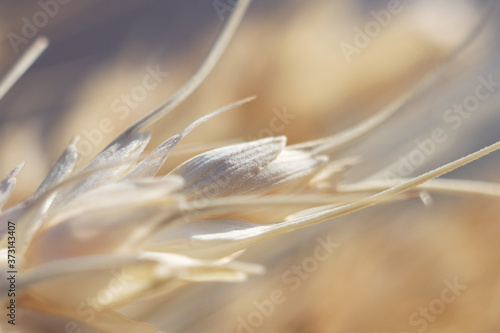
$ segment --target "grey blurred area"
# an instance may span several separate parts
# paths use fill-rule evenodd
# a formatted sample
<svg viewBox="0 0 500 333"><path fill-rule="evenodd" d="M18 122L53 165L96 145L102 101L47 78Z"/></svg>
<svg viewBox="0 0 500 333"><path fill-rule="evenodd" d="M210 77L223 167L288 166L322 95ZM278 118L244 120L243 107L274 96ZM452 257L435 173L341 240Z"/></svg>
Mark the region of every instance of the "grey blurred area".
<svg viewBox="0 0 500 333"><path fill-rule="evenodd" d="M198 34L211 31L211 35L202 38L213 38L220 23L210 3L206 1L102 1L92 0L90 1L72 1L60 6L57 12L37 34L48 36L50 43L50 47L33 67L2 102L3 106L0 121L29 121L34 118L42 120L44 128L49 132L53 126L61 125L56 121L65 110L76 87L90 75L110 61L119 57L126 45L133 45L137 57L155 53L167 58L184 51L201 36ZM2 1L0 5L1 20L4 27L1 40L2 58L2 68L6 69L18 56L15 52L7 36L7 32L22 34L24 18L30 20L41 8L36 1L28 2ZM20 100L35 100L37 96L43 98L39 103L18 107ZM27 48L26 44L20 44L20 51Z"/></svg>
<svg viewBox="0 0 500 333"><path fill-rule="evenodd" d="M1 53L0 64L4 73L35 38L29 37L15 45L18 40L9 33L23 37L24 28L31 34L31 28L26 28L26 21L35 26L36 34L47 36L50 41L50 47L2 102L0 121L23 121L40 117L48 131L55 123L60 113L65 112L65 104L80 82L109 62L127 56L139 59L153 54L157 59L171 59L189 53L190 66L193 72L202 60L230 12L225 8L218 10L212 1L199 0L183 1L167 1L149 0L143 1L121 0L101 1L97 0L81 1L65 1L64 5L56 1L14 1L2 0L0 4L0 25L2 32L0 36ZM279 15L290 15L300 7L300 1L274 1L270 4L263 1L254 1L245 20L253 20L263 15L275 17ZM16 107L20 100L34 100L38 97L43 97L38 103L27 108ZM41 12L49 13L47 21L37 15ZM33 24L40 17L40 28ZM191 54L194 49L199 54Z"/></svg>

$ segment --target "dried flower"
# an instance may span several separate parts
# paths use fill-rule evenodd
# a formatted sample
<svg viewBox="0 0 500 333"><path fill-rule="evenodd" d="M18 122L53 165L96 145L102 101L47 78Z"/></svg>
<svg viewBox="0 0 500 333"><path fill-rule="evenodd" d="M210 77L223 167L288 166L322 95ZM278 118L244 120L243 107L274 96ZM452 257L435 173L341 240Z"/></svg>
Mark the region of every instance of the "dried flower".
<svg viewBox="0 0 500 333"><path fill-rule="evenodd" d="M120 313L124 306L139 307L142 299L160 297L187 283L202 281L239 281L251 274L262 273L262 266L234 261L240 252L262 240L400 197L407 191L441 191L500 197L499 185L471 182L432 180L439 176L500 148L498 143L415 178L373 181L354 184L340 184L343 174L360 161L355 158L335 160L331 152L365 135L383 122L420 91L429 86L436 73L427 77L411 91L365 122L335 136L286 147L286 136L272 137L209 150L188 160L163 177L155 176L173 148L193 129L208 119L249 101L254 98L242 100L209 114L167 140L148 154L144 154L152 133L141 129L174 108L194 90L214 65L234 31L249 1L240 1L200 70L169 100L125 131L80 171L75 171L78 154L75 138L35 193L17 205L0 213L2 241L0 268L3 275L0 287L4 304L8 304L9 274L8 260L11 226L15 224L15 253L18 259L15 268L19 273L16 289L18 320L15 327L2 322L2 330L15 329L20 332L64 330L69 323L93 332L156 332L157 328L149 324L136 321ZM13 189L20 165L0 183L0 208L8 199Z"/></svg>

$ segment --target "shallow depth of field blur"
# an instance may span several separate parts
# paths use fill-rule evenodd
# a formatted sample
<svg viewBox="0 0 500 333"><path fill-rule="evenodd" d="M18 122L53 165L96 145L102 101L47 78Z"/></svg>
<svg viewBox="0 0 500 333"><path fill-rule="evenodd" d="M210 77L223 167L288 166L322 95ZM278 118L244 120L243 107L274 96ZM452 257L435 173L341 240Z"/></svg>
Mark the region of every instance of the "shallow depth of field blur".
<svg viewBox="0 0 500 333"><path fill-rule="evenodd" d="M500 208L496 199L433 195L433 204L427 207L418 198L387 204L261 243L243 254L241 260L264 264L268 273L239 284L192 284L163 300L155 313L140 314L144 319L175 332L500 332ZM214 119L194 131L167 162L163 173L196 152L196 147L226 142L246 141L269 135L287 135L289 144L333 134L368 117L411 86L465 38L483 14L486 1L401 1L401 9L350 59L342 52L341 45L354 45L357 28L364 30L380 11L387 10L389 1L349 0L327 1L254 1L223 58L202 86L178 109L154 125L151 148L202 115L246 96L257 95L259 99ZM26 161L10 205L32 193L75 134L81 137L82 166L125 128L167 98L196 70L229 13L213 3L231 5L232 1L75 0L63 5L36 34L48 36L51 46L0 102L0 179L22 161ZM436 128L444 129L447 140L435 144L419 165L411 165L411 175L417 175L500 140L500 87L496 87L474 112L453 113L453 122L449 110L473 96L482 80L500 81L499 17L497 13L483 32L450 66L434 87L360 142L340 151L338 157L359 156L364 160L347 175L351 181L360 180L408 158L408 153L423 149L417 142L427 142ZM37 2L0 0L0 73L4 73L29 45L20 43L17 55L7 36L11 32L21 35L24 22L42 9ZM446 177L500 182L500 154L493 154L452 173ZM133 97L128 105L121 99L137 90L150 71L158 69L167 74L140 98ZM330 240L339 246L318 261L318 246Z"/></svg>

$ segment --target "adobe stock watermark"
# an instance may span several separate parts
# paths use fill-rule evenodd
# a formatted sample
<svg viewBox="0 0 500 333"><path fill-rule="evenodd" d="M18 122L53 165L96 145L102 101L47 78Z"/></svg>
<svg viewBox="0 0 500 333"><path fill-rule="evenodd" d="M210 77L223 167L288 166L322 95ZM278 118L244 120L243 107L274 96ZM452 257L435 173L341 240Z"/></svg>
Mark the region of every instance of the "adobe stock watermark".
<svg viewBox="0 0 500 333"><path fill-rule="evenodd" d="M362 51L364 49L370 45L371 41L382 33L383 29L388 27L392 21L394 16L401 14L404 9L404 6L401 0L390 0L387 4L386 8L378 11L374 10L370 11L370 15L373 19L366 23L363 28L357 26L353 27L354 35L352 43L348 43L344 41L339 44L340 48L344 56L348 63L351 63L354 55L359 55ZM411 2L413 0L407 0L407 2Z"/></svg>
<svg viewBox="0 0 500 333"><path fill-rule="evenodd" d="M480 76L477 79L478 83L475 88L474 92L465 97L461 103L455 103L452 108L446 110L443 115L444 122L450 125L453 130L456 130L462 126L464 120L470 118L470 116L480 108L481 103L489 99L500 87L500 81L494 81L493 75L489 74L487 78Z"/></svg>
<svg viewBox="0 0 500 333"><path fill-rule="evenodd" d="M143 77L140 84L136 85L128 92L123 94L112 102L111 107L111 112L116 115L121 120L125 120L129 115L131 111L139 107L141 103L148 97L149 93L157 88L170 73L161 71L160 66L158 65L154 68L148 65L145 69L146 73ZM83 129L80 133L80 140L77 144L78 151L84 156L89 155L93 150L93 148L101 144L104 138L104 134L112 132L115 128L115 124L111 118L103 117L95 128L87 129Z"/></svg>
<svg viewBox="0 0 500 333"><path fill-rule="evenodd" d="M218 15L220 20L224 22L226 13L230 14L235 8L238 2L238 0L213 0L212 4Z"/></svg>
<svg viewBox="0 0 500 333"><path fill-rule="evenodd" d="M296 114L289 112L287 106L283 106L281 110L277 108L272 109L273 116L270 118L268 127L261 128L255 136L249 136L247 140L251 141L268 137L274 136L279 133L282 133L285 129L297 116Z"/></svg>
<svg viewBox="0 0 500 333"><path fill-rule="evenodd" d="M188 195L191 199L181 202L180 207L180 212L182 217L187 224L192 221L191 217L193 213L201 211L209 205L210 201L213 197L213 193L218 193L230 188L232 179L230 173L225 173L219 174L215 169L211 169L203 176L207 179L204 186L200 188L195 187Z"/></svg>
<svg viewBox="0 0 500 333"><path fill-rule="evenodd" d="M26 45L38 34L39 30L48 24L51 18L55 17L59 12L62 6L67 4L72 0L41 0L37 2L40 10L36 11L31 17L22 16L21 20L23 23L20 33L10 32L6 35L15 53L18 53L21 45Z"/></svg>
<svg viewBox="0 0 500 333"><path fill-rule="evenodd" d="M320 237L316 239L317 244L312 253L312 255L305 258L298 264L294 264L281 275L281 281L287 288L279 288L272 290L267 298L260 300L254 300L253 305L254 309L245 316L239 316L237 320L236 333L254 333L257 329L263 325L265 321L271 317L279 306L284 304L287 300L287 293L291 293L296 291L300 288L304 281L307 281L311 277L313 273L317 271L321 263L325 262L332 256L336 249L340 247L340 244L333 242L330 235L324 238Z"/></svg>
<svg viewBox="0 0 500 333"><path fill-rule="evenodd" d="M438 297L431 300L426 306L422 306L416 311L410 314L408 320L409 325L413 327L417 333L422 333L428 328L429 324L435 322L438 316L444 313L448 305L449 305L456 301L467 288L467 286L460 283L456 276L453 281L447 279L443 281L445 286ZM409 333L404 331L400 333Z"/></svg>
<svg viewBox="0 0 500 333"><path fill-rule="evenodd" d="M119 271L112 271L112 277L105 288L101 289L94 297L89 297L84 301L80 303L76 309L76 314L82 319L81 322L91 323L95 318L97 313L105 310L105 306L111 302L112 302L115 296L123 292L134 279L134 277L126 273L125 268L123 268ZM64 331L56 333L85 333L77 322L73 321L68 321L64 327Z"/></svg>
<svg viewBox="0 0 500 333"><path fill-rule="evenodd" d="M422 166L430 156L432 156L437 150L437 146L445 142L448 138L448 136L443 128L439 127L433 130L430 135L425 138L414 140L415 148L406 154L399 157L398 162L389 169L384 172L384 178L387 180L401 178L405 178L412 175L418 167Z"/></svg>
<svg viewBox="0 0 500 333"><path fill-rule="evenodd" d="M406 154L398 158L398 162L394 164L384 172L384 178L387 180L398 178L404 178L410 176L432 156L437 151L438 146L446 142L449 137L451 132L459 129L467 119L468 119L480 109L481 103L486 101L492 97L500 89L500 81L495 81L491 73L487 77L481 76L477 77L477 84L472 92L465 97L461 102L456 103L450 108L444 111L442 117L444 126L436 127L427 137L414 141L416 147Z"/></svg>

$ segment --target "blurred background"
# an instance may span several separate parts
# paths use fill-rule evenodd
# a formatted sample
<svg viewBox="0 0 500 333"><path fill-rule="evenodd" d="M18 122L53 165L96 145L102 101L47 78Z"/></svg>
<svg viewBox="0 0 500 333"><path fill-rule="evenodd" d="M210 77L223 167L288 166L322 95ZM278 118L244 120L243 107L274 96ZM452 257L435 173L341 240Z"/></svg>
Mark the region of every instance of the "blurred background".
<svg viewBox="0 0 500 333"><path fill-rule="evenodd" d="M387 204L265 242L247 251L240 259L266 265L267 274L237 285L215 284L191 285L164 299L154 309L133 315L173 332L500 332L499 208L497 199L433 195L434 203L430 208L417 199ZM152 148L200 116L242 98L257 94L257 100L204 124L188 136L177 154L168 159L163 173L196 152L196 146L253 139L271 135L287 135L289 144L330 135L364 120L405 91L441 62L468 35L484 15L487 1L346 1L275 1L254 0L226 53L207 80L179 108L153 126ZM36 36L46 35L51 46L0 102L0 179L25 160L10 206L33 192L74 136L79 135L83 166L125 128L158 105L186 81L202 61L235 2L226 0L161 1L157 0L59 1L57 6L47 7L48 2L0 0L0 73L5 73ZM361 180L398 163L419 147L417 143L430 139L435 129L442 129L447 139L405 176L419 174L500 140L499 86L485 85L484 81L500 82L499 16L496 12L484 30L450 66L436 84L363 140L335 154L339 157L360 156L364 161L350 171L345 182ZM446 177L499 182L500 154L493 154L456 171ZM465 105L480 84L491 94L470 112L456 112L455 105ZM328 239L339 245L325 260L312 265L316 248ZM271 310L263 309L276 290L284 294ZM443 297L459 281L453 300Z"/></svg>

